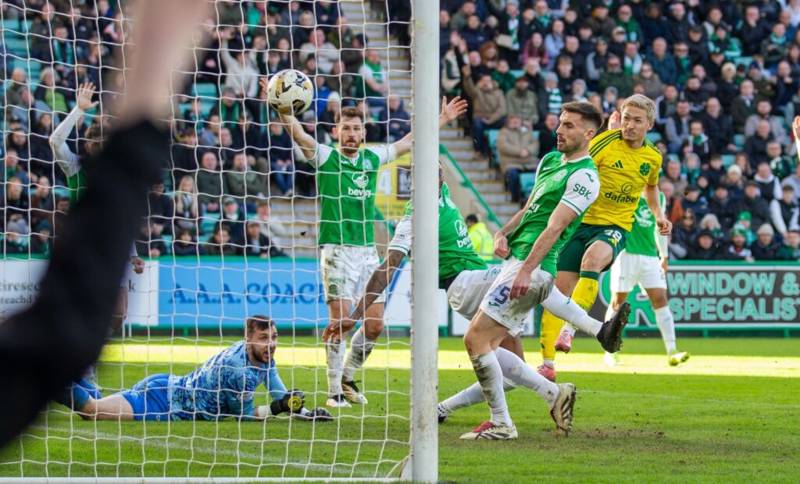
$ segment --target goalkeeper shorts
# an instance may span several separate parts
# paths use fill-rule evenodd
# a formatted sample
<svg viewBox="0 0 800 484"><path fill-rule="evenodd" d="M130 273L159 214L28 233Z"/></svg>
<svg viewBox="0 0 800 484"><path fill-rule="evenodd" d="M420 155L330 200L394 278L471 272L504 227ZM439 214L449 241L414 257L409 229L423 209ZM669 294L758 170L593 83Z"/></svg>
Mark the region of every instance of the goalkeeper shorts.
<svg viewBox="0 0 800 484"><path fill-rule="evenodd" d="M129 390L119 392L129 403L133 410L134 420L144 420L165 421L170 420L170 406L168 392L169 374L154 374L140 381Z"/></svg>

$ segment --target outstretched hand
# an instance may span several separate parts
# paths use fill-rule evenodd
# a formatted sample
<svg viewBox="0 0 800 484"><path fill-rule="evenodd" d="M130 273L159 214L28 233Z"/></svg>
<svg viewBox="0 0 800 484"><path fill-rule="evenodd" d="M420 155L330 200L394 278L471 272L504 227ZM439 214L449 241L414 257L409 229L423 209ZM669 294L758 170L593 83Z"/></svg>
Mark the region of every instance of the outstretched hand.
<svg viewBox="0 0 800 484"><path fill-rule="evenodd" d="M608 122L608 129L617 129L621 127L621 117L620 112L615 110L610 116Z"/></svg>
<svg viewBox="0 0 800 484"><path fill-rule="evenodd" d="M795 140L800 140L800 115L794 118L792 125L792 130L794 134Z"/></svg>
<svg viewBox="0 0 800 484"><path fill-rule="evenodd" d="M442 97L440 116L440 126L456 119L462 115L467 111L468 103L467 101L459 96L455 96L450 102L447 102L446 97Z"/></svg>
<svg viewBox="0 0 800 484"><path fill-rule="evenodd" d="M259 81L259 84L261 89L260 93L261 97L262 100L266 101L268 97L267 92L268 94L268 81L267 77L261 77Z"/></svg>
<svg viewBox="0 0 800 484"><path fill-rule="evenodd" d="M95 107L99 104L99 101L91 102L95 91L95 85L90 81L79 86L76 93L76 102L78 107L83 111L87 111Z"/></svg>

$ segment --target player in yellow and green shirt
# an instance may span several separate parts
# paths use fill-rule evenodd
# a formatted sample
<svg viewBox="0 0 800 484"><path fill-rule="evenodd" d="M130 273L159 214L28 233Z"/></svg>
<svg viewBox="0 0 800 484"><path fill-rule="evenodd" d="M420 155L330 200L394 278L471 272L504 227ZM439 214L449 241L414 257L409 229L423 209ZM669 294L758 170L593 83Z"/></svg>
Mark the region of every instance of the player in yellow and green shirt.
<svg viewBox="0 0 800 484"><path fill-rule="evenodd" d="M596 164L600 180L600 193L596 201L587 211L581 224L559 254L556 285L562 293L569 295L584 309L589 310L594 303L598 292L598 281L600 273L608 269L624 247L626 235L632 227L634 215L640 197L644 198L652 211L658 215L656 222L662 235L669 235L672 226L660 209L658 181L662 162L662 153L646 139L646 134L653 127L655 116L655 103L645 96L636 94L626 99L622 104L621 115L615 112L608 121L610 129L596 136L590 144L589 152ZM570 350L574 329L546 310L542 318L541 338L543 362L539 372L555 381L554 361L556 348L566 352ZM563 325L565 331L554 341Z"/></svg>

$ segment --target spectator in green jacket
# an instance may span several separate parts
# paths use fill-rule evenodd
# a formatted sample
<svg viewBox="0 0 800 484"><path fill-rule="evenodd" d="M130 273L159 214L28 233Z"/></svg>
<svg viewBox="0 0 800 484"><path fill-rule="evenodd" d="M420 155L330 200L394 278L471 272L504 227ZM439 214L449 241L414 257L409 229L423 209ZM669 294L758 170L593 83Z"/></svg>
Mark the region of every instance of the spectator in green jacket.
<svg viewBox="0 0 800 484"><path fill-rule="evenodd" d="M468 228L468 234L476 252L484 261L491 261L494 259L494 247L493 236L485 224L479 220L476 214L470 214L465 218L465 222Z"/></svg>

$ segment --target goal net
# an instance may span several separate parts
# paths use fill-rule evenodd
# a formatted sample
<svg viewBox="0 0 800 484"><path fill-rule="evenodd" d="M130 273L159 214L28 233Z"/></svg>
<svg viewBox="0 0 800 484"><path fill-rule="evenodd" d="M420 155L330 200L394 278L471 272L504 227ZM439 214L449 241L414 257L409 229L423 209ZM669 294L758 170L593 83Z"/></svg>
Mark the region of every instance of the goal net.
<svg viewBox="0 0 800 484"><path fill-rule="evenodd" d="M335 115L345 107L355 106L366 114L366 146L395 142L411 129L410 1L263 1L215 0L211 16L197 30L193 67L187 73L176 72L170 126L173 143L170 159L164 160L163 182L151 187L149 216L142 222L135 250L145 268L124 281L127 309L124 324L114 332L88 382L95 380L104 398L157 374L184 376L244 338L246 317L263 314L276 321L279 337L273 361L286 388L303 390L307 409L324 407L329 396L326 348L321 336L329 320L318 243L322 200L315 165L294 148L286 130L261 97L260 80L288 67L305 72L315 84L314 105L299 117L304 129L321 144L336 146ZM354 379L369 403L329 409L334 421L303 421L283 414L265 420L213 419L199 410L161 421L84 420L66 406L52 403L34 426L0 452L0 478L160 478L164 479L353 478L398 478L410 450L411 404L410 362L411 276L406 267L387 289L385 327L364 367L357 370ZM101 0L11 0L0 6L0 70L3 76L2 154L4 159L2 241L0 272L0 321L30 303L75 195L52 141L57 127L66 122L64 146L82 158L87 143L113 123L107 107L125 87L124 51L135 28L125 1ZM411 193L410 155L374 168L377 215L368 217L365 232L374 230L375 245L381 256ZM93 105L70 122L83 83L94 83ZM271 399L263 384L254 391L255 406L268 405ZM251 396L245 391L233 396L243 402ZM343 336L349 350L352 333ZM171 385L163 398L174 398Z"/></svg>

